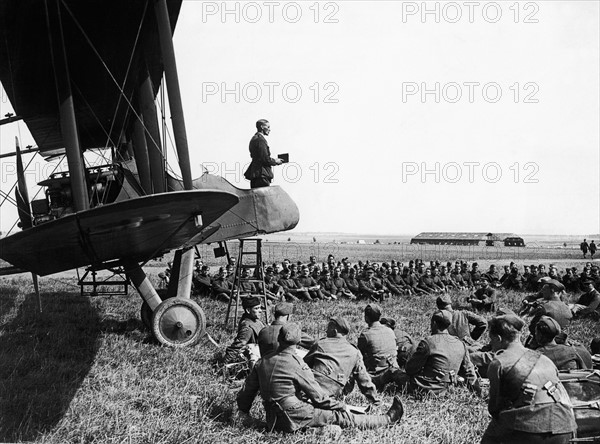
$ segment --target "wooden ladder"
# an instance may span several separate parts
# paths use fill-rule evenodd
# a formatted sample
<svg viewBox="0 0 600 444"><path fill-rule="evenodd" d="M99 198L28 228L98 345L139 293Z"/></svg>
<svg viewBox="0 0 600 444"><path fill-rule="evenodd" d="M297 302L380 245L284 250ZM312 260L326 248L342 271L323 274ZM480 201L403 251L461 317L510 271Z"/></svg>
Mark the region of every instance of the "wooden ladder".
<svg viewBox="0 0 600 444"><path fill-rule="evenodd" d="M252 283L255 288L253 292L244 297L260 297L264 310L265 324L268 324L269 320L266 290L266 286L264 280L264 272L261 249L262 245L262 239L256 238L248 238L246 239L240 239L238 258L235 270L234 279L234 288L229 301L226 315L225 324L227 326L233 310L234 329L237 325L238 321L238 313L241 303L242 293L241 284L244 282ZM253 276L245 278L242 277L242 272L247 269L254 269L255 271Z"/></svg>

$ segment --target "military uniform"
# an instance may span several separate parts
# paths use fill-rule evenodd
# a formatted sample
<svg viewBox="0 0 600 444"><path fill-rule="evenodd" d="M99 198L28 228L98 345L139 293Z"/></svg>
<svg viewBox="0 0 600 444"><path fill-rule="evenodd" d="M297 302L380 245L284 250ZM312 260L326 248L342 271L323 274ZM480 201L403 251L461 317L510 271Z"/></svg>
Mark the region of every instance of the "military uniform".
<svg viewBox="0 0 600 444"><path fill-rule="evenodd" d="M315 287L318 285L314 278L310 276L298 276L295 280L297 287L305 288L310 300L317 298L318 299L324 299L324 296L320 289L312 290L307 289L311 287ZM307 299L305 295L302 299Z"/></svg>
<svg viewBox="0 0 600 444"><path fill-rule="evenodd" d="M474 293L474 298L481 303L472 303L473 307L476 308L487 311L494 311L497 298L497 293L495 289L489 286L485 287L478 288Z"/></svg>
<svg viewBox="0 0 600 444"><path fill-rule="evenodd" d="M594 287L592 290L588 291L580 296L577 302L571 310L575 315L580 316L584 316L591 313L595 311L600 314L600 293Z"/></svg>
<svg viewBox="0 0 600 444"><path fill-rule="evenodd" d="M478 340L485 331L487 327L487 323L485 318L467 310L457 310L452 312L452 322L447 331L452 335L457 337L468 344L472 344L473 342ZM470 325L475 326L471 332Z"/></svg>
<svg viewBox="0 0 600 444"><path fill-rule="evenodd" d="M212 282L212 286L215 296L224 295L229 297L233 288L233 284L228 280L224 277L215 277Z"/></svg>
<svg viewBox="0 0 600 444"><path fill-rule="evenodd" d="M590 353L584 347L571 345L559 344L548 344L536 349L539 352L550 359L556 366L558 370L566 370L589 369L593 368L593 363Z"/></svg>
<svg viewBox="0 0 600 444"><path fill-rule="evenodd" d="M265 327L259 332L257 340L261 356L265 356L276 351L279 347L278 336L282 326L287 322L276 319L270 325ZM304 348L309 349L314 344L315 340L307 334L303 333L299 345Z"/></svg>
<svg viewBox="0 0 600 444"><path fill-rule="evenodd" d="M365 330L361 334L358 339L358 348L363 355L365 366L378 390L381 390L386 383L391 381L394 374L398 371L396 338L392 330L378 321L375 321Z"/></svg>
<svg viewBox="0 0 600 444"><path fill-rule="evenodd" d="M203 275L202 273L195 273L192 280L193 286L193 290L194 294L204 297L208 297L213 295L213 291L211 278L207 275Z"/></svg>
<svg viewBox="0 0 600 444"><path fill-rule="evenodd" d="M320 340L312 346L308 354L304 357L304 361L312 368L316 380L324 391L331 396L338 397L351 392L356 382L363 395L372 403L378 403L377 391L365 367L362 356L359 350L348 342L345 337L327 337Z"/></svg>
<svg viewBox="0 0 600 444"><path fill-rule="evenodd" d="M488 376L490 380L490 389L488 409L492 419L482 439L482 444L495 443L523 443L532 444L540 442L556 444L561 443L567 444L571 435L576 429L576 424L568 395L560 381L556 367L548 358L534 351L526 349L518 342L513 342L504 350L498 351L488 370Z"/></svg>
<svg viewBox="0 0 600 444"><path fill-rule="evenodd" d="M533 334L535 330L535 326L541 317L545 315L550 317L557 321L561 328L563 329L569 325L573 316L571 311L567 305L560 300L549 300L538 306L532 313L533 318L530 324L529 331Z"/></svg>
<svg viewBox="0 0 600 444"><path fill-rule="evenodd" d="M240 352L246 344L258 344L258 336L260 332L265 326L263 322L260 319L254 320L245 312L239 322L237 335L232 344L225 350L225 362L228 363L235 362L240 360Z"/></svg>
<svg viewBox="0 0 600 444"><path fill-rule="evenodd" d="M382 292L383 288L380 282L374 278L370 279L366 278L359 281L359 290L360 296L369 299L380 300L382 297Z"/></svg>
<svg viewBox="0 0 600 444"><path fill-rule="evenodd" d="M419 343L415 352L406 364L405 371L410 378L408 382L408 390L422 390L436 394L443 394L449 386L457 382L459 374L465 377L468 386L473 386L478 379L465 344L460 340L444 331L430 336Z"/></svg>

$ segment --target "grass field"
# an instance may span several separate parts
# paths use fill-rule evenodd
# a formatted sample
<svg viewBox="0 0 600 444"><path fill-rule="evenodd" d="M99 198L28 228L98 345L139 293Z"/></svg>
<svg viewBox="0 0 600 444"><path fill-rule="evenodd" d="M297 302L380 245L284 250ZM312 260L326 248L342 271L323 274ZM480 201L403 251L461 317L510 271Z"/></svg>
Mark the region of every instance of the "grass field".
<svg viewBox="0 0 600 444"><path fill-rule="evenodd" d="M264 432L260 424L239 424L234 415L235 395L239 387L226 382L214 359L234 337L233 329L224 325L226 304L208 300L199 301L206 314L209 332L221 347L204 340L198 346L183 350L160 347L145 330L139 318L140 299L135 293L128 296L81 297L75 279L65 274L41 279L43 313L39 314L29 275L0 278L0 442L32 441L47 443L188 443L199 442L222 443L280 443L328 442L313 431L288 436ZM475 396L463 388L457 388L441 399L403 397L406 413L401 423L389 428L369 431L345 430L342 438L344 442L415 443L473 443L478 441L488 422L486 400ZM348 338L354 342L365 325L362 319L363 302L337 301L298 304L295 317L312 336L323 337L328 316L338 314L348 317L354 328ZM428 334L429 319L434 307L434 297L412 297L383 302L384 314L395 318L401 327L418 339ZM334 254L338 257L381 261L399 257L393 245L342 245ZM554 257L476 258L484 268L491 262L501 265L513 260L518 263L557 263L560 269L575 265L581 269L583 262L574 256ZM268 262L285 258L307 261L311 248L319 249L318 260L325 260L328 245L310 244L293 252L283 244L273 245ZM592 337L600 335L599 323L577 320L569 329L570 336L588 345ZM501 305L517 309L524 294L509 292L502 294ZM348 403L365 405L365 399L356 390L347 399ZM258 397L251 413L256 419L263 419L262 406ZM148 274L156 276L165 260L147 266ZM453 298L459 306L464 295L456 293ZM384 399L390 406L393 394L385 392ZM211 266L222 264L224 259L210 259ZM208 258L211 253L205 246L201 253ZM439 260L455 260L452 255ZM424 254L423 259L437 259Z"/></svg>

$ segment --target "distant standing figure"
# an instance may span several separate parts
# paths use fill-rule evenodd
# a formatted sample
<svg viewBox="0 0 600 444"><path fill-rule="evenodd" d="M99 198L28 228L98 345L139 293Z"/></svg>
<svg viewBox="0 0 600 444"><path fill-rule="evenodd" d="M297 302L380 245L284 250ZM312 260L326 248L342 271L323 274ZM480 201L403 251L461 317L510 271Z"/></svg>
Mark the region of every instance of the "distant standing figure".
<svg viewBox="0 0 600 444"><path fill-rule="evenodd" d="M269 186L274 177L272 167L283 163L281 159L272 159L268 143L265 137L269 135L270 131L270 125L267 120L261 119L256 122L257 131L250 141L249 148L252 161L244 175L247 180L250 180L252 189L256 188Z"/></svg>
<svg viewBox="0 0 600 444"><path fill-rule="evenodd" d="M589 250L591 259L593 260L595 254L597 250L597 247L594 241L595 240L592 240L589 246Z"/></svg>
<svg viewBox="0 0 600 444"><path fill-rule="evenodd" d="M589 246L585 238L582 243L580 245L580 249L583 253L583 256L585 259L589 248Z"/></svg>

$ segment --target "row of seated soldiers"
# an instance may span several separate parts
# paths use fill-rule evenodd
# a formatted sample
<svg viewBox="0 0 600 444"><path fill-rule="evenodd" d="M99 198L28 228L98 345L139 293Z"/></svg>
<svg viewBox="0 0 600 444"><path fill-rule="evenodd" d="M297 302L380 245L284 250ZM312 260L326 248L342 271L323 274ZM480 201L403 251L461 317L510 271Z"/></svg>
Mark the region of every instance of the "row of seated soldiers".
<svg viewBox="0 0 600 444"><path fill-rule="evenodd" d="M237 398L239 410L247 415L256 396L260 391L266 411L268 428L289 432L308 427L321 427L331 423L346 427L372 428L400 421L403 409L398 396L387 415L354 415L345 408L342 399L356 385L371 404L378 405L381 401L378 395L390 382L407 392L423 392L439 395L445 393L450 386L463 383L476 393L481 394L481 381L476 369L485 377L490 368L490 393L489 408L494 423L485 433L505 435L506 439L481 442L514 442L521 430L543 435L565 433L565 440L550 441L568 443L568 436L575 428L572 409L547 401L546 390L553 399L563 390L556 369L591 368L593 359L585 348L555 343L560 327L553 318L543 315L537 319L535 328L536 352L526 352L520 341L520 333L526 323L511 310L503 310L490 320L490 345L480 345L477 341L489 323L480 318L472 332L470 325L475 314L453 309L450 297L445 294L436 299L437 310L431 317L431 334L417 343L391 319L382 317L382 308L372 302L364 308L364 317L367 327L361 332L356 347L345 338L353 328L344 317L337 316L330 318L327 325L327 337L315 341L300 330L297 324L291 325L292 303L278 303L275 308L275 319L269 327L259 321L262 309L259 298L244 298L245 313L241 319L236 340L226 351L226 361L231 362L240 358L240 352L246 344L258 344L262 358L253 368ZM525 408L518 405L520 390L510 393L500 387L517 381L534 393ZM525 353L532 368L515 365ZM302 356L296 352L296 343L308 348L308 353ZM600 353L600 338L592 341L595 353ZM501 372L502 364L514 370ZM515 381L499 381L510 376ZM553 424L544 420L551 416ZM501 358L498 352L507 349Z"/></svg>
<svg viewBox="0 0 600 444"><path fill-rule="evenodd" d="M445 265L432 261L427 265L421 260L410 261L407 265L396 261L380 264L360 261L352 265L346 258L337 263L331 254L326 263L318 264L312 256L307 264L295 263L285 260L280 264L264 267L266 293L269 300L276 301L286 300L291 302L321 300L334 300L341 297L352 299L362 298L375 301L379 301L391 296L445 293L451 290L469 290L467 301L477 310L495 311L497 303L497 288L530 291L537 291L542 281L550 279L561 284L566 292L583 291L580 304L591 307L581 315L600 310L600 295L596 289L600 287L599 269L588 262L582 272L576 276L574 269L568 269L562 276L554 265L550 265L547 273L545 264L524 266L524 274L520 273L514 262L507 266L502 276L493 263L486 272L480 271L478 264L456 261L449 273L450 262ZM234 290L234 266L221 267L215 276L210 276L208 267L198 263L193 278L195 295L208 296L227 301ZM242 294L262 294L260 284L243 281L251 277L251 270L243 269L240 284Z"/></svg>

